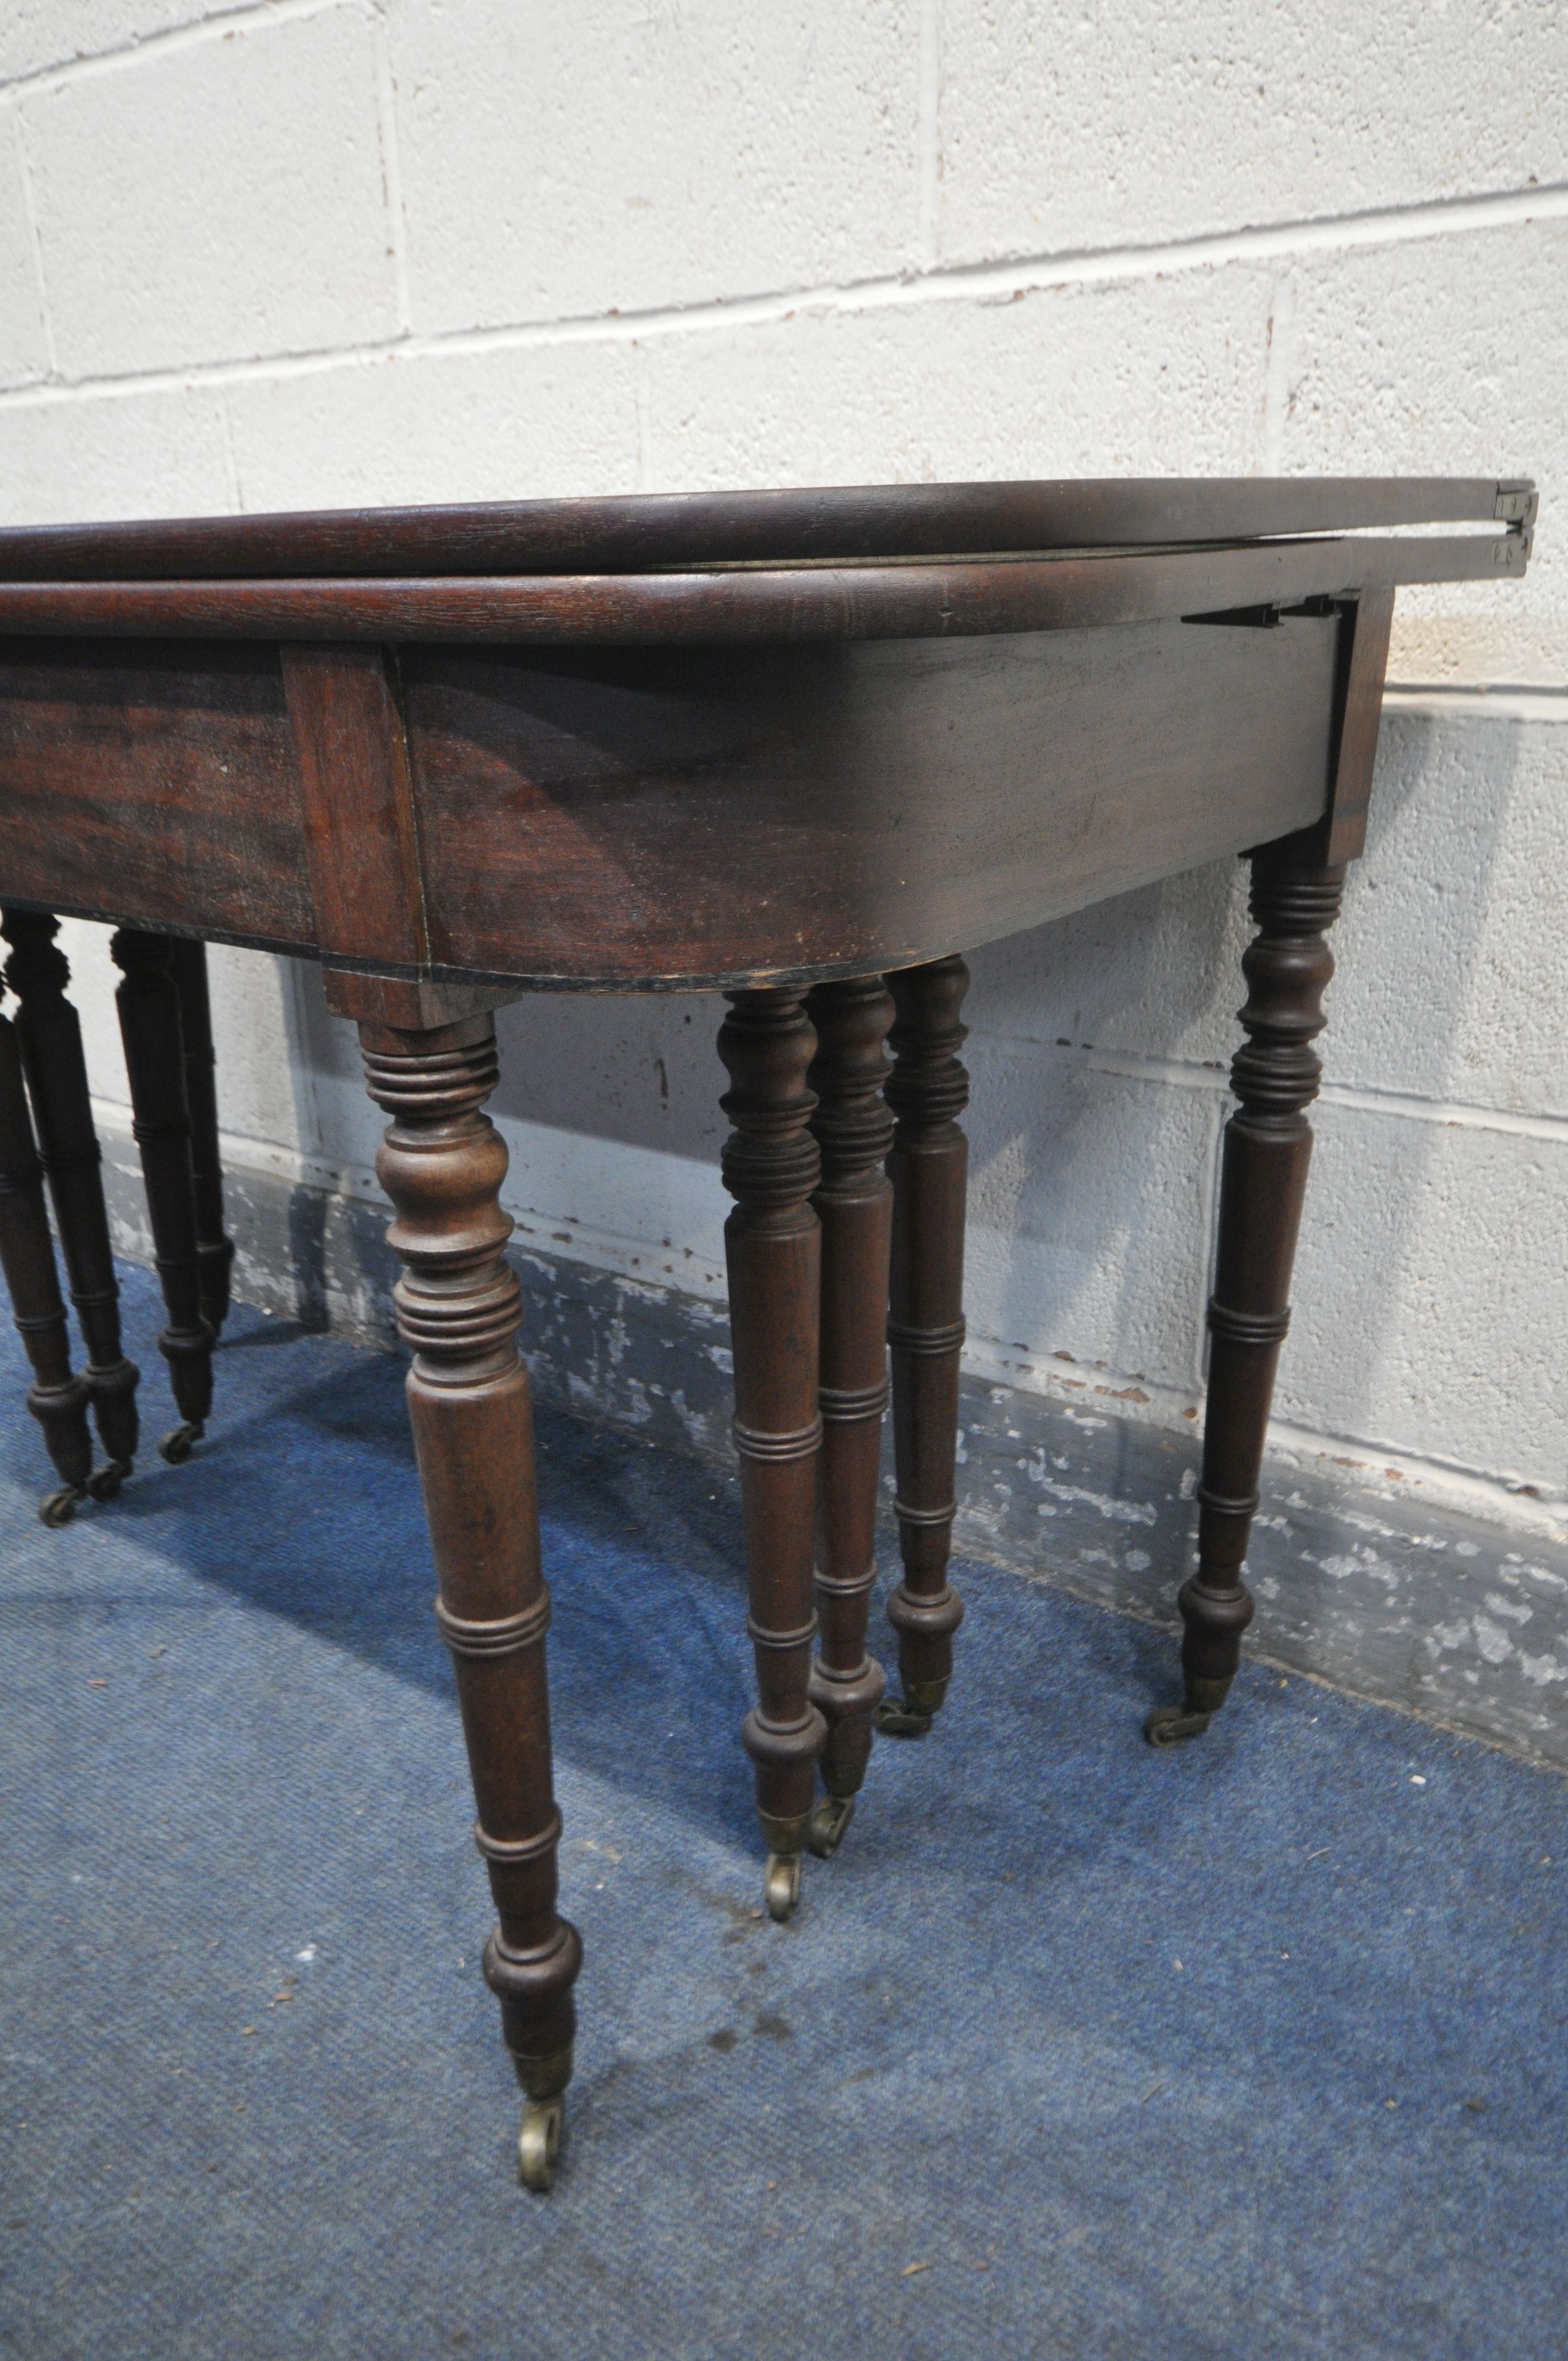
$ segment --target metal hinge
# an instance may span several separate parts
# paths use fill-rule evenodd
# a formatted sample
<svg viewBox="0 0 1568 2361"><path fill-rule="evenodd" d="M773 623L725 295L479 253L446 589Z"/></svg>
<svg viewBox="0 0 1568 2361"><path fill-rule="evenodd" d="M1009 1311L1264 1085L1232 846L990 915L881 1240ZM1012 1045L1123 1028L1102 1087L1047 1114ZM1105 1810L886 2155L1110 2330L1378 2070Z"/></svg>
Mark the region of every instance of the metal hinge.
<svg viewBox="0 0 1568 2361"><path fill-rule="evenodd" d="M1533 483L1528 480L1498 484L1493 516L1497 520L1528 528L1535 522L1539 506L1539 495Z"/></svg>
<svg viewBox="0 0 1568 2361"><path fill-rule="evenodd" d="M1277 627L1281 620L1281 609L1272 604L1262 605L1187 615L1180 620L1188 624L1225 626L1234 628L1270 629Z"/></svg>

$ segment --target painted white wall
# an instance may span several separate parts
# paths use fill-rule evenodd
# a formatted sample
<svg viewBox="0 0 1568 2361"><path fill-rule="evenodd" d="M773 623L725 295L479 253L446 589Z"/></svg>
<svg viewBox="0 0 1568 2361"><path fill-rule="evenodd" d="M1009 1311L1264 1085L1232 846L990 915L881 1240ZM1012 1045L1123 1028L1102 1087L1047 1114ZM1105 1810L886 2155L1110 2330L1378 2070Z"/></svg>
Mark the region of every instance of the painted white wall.
<svg viewBox="0 0 1568 2361"><path fill-rule="evenodd" d="M1278 1408L1285 1439L1428 1480L1440 1469L1551 1519L1568 1499L1567 1224L1568 566L1557 502L1568 489L1568 52L1558 0L13 0L0 16L0 514L21 521L742 484L1091 472L1445 471L1536 475L1544 511L1530 578L1401 594L1372 839L1340 928L1321 1141ZM1139 1415L1180 1420L1201 1400L1203 1301L1245 913L1230 866L1167 884L981 952L975 961L971 1349L977 1367L1038 1388L1103 1388ZM511 1202L527 1228L590 1262L722 1293L714 1002L543 1000L502 1016ZM365 1191L376 1137L345 1029L326 1016L313 972L222 950L214 956L228 1157ZM71 930L107 1119L124 1098L101 937Z"/></svg>

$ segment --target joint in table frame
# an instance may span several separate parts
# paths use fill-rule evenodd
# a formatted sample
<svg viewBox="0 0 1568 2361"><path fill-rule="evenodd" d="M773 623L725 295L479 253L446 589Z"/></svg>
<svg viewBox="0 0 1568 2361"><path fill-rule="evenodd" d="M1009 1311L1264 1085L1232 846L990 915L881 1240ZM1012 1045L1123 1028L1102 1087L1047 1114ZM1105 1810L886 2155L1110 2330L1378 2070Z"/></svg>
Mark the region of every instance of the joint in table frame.
<svg viewBox="0 0 1568 2361"><path fill-rule="evenodd" d="M1285 610L1277 604L1267 604L1185 615L1180 619L1184 624L1221 626L1253 629L1275 629L1280 624ZM1304 611L1299 609L1290 611Z"/></svg>
<svg viewBox="0 0 1568 2361"><path fill-rule="evenodd" d="M1354 595L1321 593L1288 604L1273 603L1184 615L1181 620L1184 624L1225 626L1233 628L1275 629L1289 619L1330 620L1355 604Z"/></svg>

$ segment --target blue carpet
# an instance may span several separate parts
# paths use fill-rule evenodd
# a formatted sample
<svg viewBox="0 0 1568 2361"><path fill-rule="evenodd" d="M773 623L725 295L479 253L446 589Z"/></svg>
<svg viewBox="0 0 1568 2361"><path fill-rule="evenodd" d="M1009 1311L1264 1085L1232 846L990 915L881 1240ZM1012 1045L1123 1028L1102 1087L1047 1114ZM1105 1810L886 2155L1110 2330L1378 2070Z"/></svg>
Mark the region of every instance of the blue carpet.
<svg viewBox="0 0 1568 2361"><path fill-rule="evenodd" d="M1169 1639L983 1566L969 1566L960 1681L938 1736L879 1751L856 1828L785 1929L759 1916L760 1862L736 1732L750 1695L733 1488L698 1467L555 1416L540 1421L565 1902L587 1949L566 2164L552 2198L529 2198L511 2175L518 2104L477 1956L489 1920L400 1397L400 1364L238 1312L222 1357L212 1440L179 1471L150 1456L121 1501L52 1534L33 1515L48 1477L8 1331L0 1422L4 2133L0 2139L0 2344L28 2361L228 2356L1543 2356L1565 2351L1568 1879L1561 1783L1476 1746L1255 1668L1205 1745L1157 1755L1138 1734L1147 1704L1170 1693ZM163 1416L152 1284L125 1273L148 1430Z"/></svg>

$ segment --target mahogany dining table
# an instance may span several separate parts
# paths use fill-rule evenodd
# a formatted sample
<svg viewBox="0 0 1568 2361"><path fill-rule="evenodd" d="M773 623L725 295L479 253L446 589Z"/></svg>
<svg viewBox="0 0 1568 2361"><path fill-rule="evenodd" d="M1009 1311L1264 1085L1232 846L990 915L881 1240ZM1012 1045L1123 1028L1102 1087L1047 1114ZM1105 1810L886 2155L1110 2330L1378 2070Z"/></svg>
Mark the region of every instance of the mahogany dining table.
<svg viewBox="0 0 1568 2361"><path fill-rule="evenodd" d="M357 1026L368 1093L389 1119L377 1170L390 1202L411 1417L498 1927L483 1956L523 2094L522 2180L552 2185L572 2063L580 1938L561 1915L531 1415L499 1136L483 1110L499 1077L493 1010L531 991L722 993L729 1307L756 1708L746 1719L773 1918L795 1909L806 1850L828 1859L847 1829L877 1730L924 1735L947 1697L962 1605L948 1579L962 1311L966 950L1146 883L1245 852L1255 922L1223 1164L1195 1569L1181 1589L1183 1697L1148 1719L1157 1744L1198 1737L1226 1697L1253 1607L1242 1578L1306 1180L1331 926L1365 835L1396 588L1524 574L1537 503L1525 480L1309 478L990 482L584 500L0 530L0 890L17 1024L0 1019L0 1242L50 1448L74 1419L72 1498L82 1489L83 1393L58 1361L63 1330L29 1126L36 1119L89 1352L87 1387L110 1457L95 1488L111 1495L128 1467L127 1393L99 1211L79 1038L65 1023L59 915L114 924L134 1112L170 1323L162 1340L184 1423L165 1446L177 1458L202 1427L228 1266L212 1200L215 1128L200 944L232 943L319 961L331 1009ZM891 1595L901 1696L867 1652L881 1432L891 1369L902 1578Z"/></svg>

